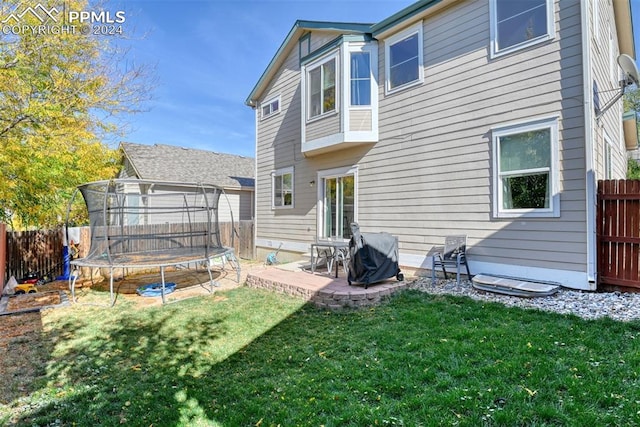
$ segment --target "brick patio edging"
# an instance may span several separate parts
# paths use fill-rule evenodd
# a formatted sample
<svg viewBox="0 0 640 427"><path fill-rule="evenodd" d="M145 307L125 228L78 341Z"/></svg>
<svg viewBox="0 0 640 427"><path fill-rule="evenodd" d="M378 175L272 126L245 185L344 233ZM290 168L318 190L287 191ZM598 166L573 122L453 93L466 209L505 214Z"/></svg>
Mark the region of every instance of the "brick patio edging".
<svg viewBox="0 0 640 427"><path fill-rule="evenodd" d="M336 310L336 309L369 307L379 304L396 292L406 289L408 285L404 282L385 283L370 285L367 290L360 286L347 287L343 285L329 285L317 290L266 278L253 274L248 274L246 281L247 286L254 288L274 291L301 298L312 303L321 308Z"/></svg>

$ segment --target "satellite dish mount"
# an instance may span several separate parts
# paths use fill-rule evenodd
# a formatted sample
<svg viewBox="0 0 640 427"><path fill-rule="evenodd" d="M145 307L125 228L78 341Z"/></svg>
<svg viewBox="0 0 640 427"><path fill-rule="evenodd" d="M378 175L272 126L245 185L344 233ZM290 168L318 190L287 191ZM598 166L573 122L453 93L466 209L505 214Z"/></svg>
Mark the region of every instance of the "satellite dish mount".
<svg viewBox="0 0 640 427"><path fill-rule="evenodd" d="M617 61L624 74L624 78L620 82L620 92L616 95L596 113L596 119L599 120L605 112L615 104L625 93L626 87L634 84L640 87L640 73L633 58L625 53L618 56Z"/></svg>

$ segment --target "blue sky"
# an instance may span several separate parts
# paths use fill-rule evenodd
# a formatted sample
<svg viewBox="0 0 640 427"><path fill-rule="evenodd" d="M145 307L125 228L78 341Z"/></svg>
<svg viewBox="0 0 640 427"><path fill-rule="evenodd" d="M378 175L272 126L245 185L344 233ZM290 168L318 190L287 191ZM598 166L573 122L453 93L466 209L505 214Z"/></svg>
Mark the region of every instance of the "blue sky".
<svg viewBox="0 0 640 427"><path fill-rule="evenodd" d="M156 68L157 83L148 111L128 118L131 130L121 139L131 142L146 144L162 143L254 157L255 120L253 111L243 103L276 51L297 19L348 22L379 22L414 2L413 0L289 0L215 0L211 1L145 0L128 0L108 4L111 11L123 10L127 13L123 28L130 48L129 59L137 63L153 64ZM635 25L640 28L640 0L631 0ZM640 51L639 28L635 28L636 47Z"/></svg>
<svg viewBox="0 0 640 427"><path fill-rule="evenodd" d="M255 130L254 111L243 103L297 19L349 22L378 22L411 4L412 0L385 1L381 0L316 1L304 0L283 1L279 0L247 1L243 0L187 1L128 0L110 3L108 7L111 11L123 10L127 13L123 28L130 48L129 58L136 63L155 64L157 81L149 111L127 118L132 130L123 137L125 141L146 144L162 143L249 156L254 156Z"/></svg>

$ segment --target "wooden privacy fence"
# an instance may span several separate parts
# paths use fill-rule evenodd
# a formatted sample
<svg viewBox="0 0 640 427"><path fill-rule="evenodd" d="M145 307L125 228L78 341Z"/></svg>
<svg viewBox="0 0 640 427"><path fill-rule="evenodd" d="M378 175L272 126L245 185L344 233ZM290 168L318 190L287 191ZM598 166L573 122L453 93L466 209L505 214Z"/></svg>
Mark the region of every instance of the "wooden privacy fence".
<svg viewBox="0 0 640 427"><path fill-rule="evenodd" d="M3 284L13 275L17 280L25 277L30 272L35 272L41 275L46 275L54 278L62 275L64 266L63 251L63 237L64 229L12 232L6 232L6 271ZM248 259L254 259L254 223L250 220L235 222L237 234L233 237L233 245L236 255L241 258ZM232 246L232 223L219 223L222 244L226 246ZM80 244L80 256L83 256L88 248L90 236L88 227L84 227L87 231L82 233L82 240Z"/></svg>
<svg viewBox="0 0 640 427"><path fill-rule="evenodd" d="M597 243L598 287L619 287L640 289L640 180L602 180L598 182L596 223Z"/></svg>
<svg viewBox="0 0 640 427"><path fill-rule="evenodd" d="M39 274L41 276L47 275L54 278L62 274L63 270L63 236L62 229L56 229L52 230L42 230L11 232L6 232L6 262L5 281L13 275L18 280L25 277L31 272Z"/></svg>

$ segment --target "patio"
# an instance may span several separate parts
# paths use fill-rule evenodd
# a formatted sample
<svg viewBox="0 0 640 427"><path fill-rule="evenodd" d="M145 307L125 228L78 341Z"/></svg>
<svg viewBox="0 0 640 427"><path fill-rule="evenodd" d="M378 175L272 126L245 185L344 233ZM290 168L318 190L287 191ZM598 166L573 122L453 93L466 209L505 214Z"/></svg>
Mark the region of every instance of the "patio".
<svg viewBox="0 0 640 427"><path fill-rule="evenodd" d="M394 278L371 285L366 289L360 284L353 284L349 286L344 271L340 268L338 277L328 273L326 267L320 267L313 274L302 261L280 265L256 267L248 272L246 282L249 287L271 290L302 298L313 303L320 308L335 309L367 307L377 305L394 293L407 288L407 282L399 282Z"/></svg>

